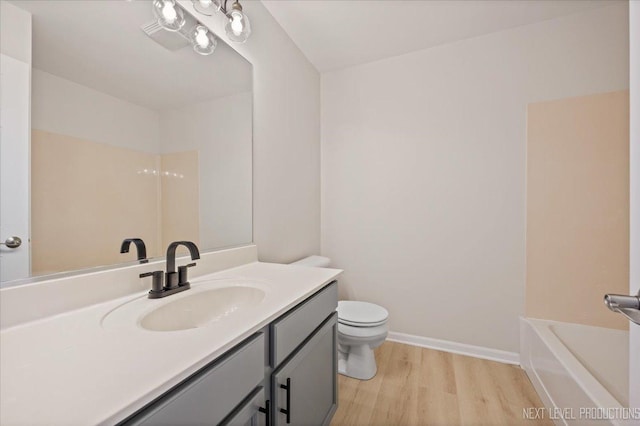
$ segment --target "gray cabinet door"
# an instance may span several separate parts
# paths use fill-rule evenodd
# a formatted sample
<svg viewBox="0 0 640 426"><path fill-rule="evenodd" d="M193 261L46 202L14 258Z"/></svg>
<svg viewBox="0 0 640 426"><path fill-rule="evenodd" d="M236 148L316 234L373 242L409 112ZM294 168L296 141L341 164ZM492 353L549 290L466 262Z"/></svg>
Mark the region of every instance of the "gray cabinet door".
<svg viewBox="0 0 640 426"><path fill-rule="evenodd" d="M275 425L291 424L296 426L305 425L319 426L329 423L337 407L337 313L333 313L299 349L296 353L277 370L272 374L272 396Z"/></svg>

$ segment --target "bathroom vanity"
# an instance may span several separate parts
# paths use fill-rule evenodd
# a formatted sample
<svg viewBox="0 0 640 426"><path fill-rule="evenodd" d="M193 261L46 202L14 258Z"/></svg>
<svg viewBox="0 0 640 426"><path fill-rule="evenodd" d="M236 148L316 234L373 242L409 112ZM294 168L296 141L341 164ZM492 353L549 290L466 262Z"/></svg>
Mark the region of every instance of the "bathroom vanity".
<svg viewBox="0 0 640 426"><path fill-rule="evenodd" d="M194 271L190 290L161 299L147 299L147 288L141 288L139 273L159 267L154 263L0 290L3 326L0 336L1 364L0 424L276 424L328 424L337 408L336 314L338 270L255 262L255 245L241 248L205 254ZM54 294L52 288L62 292L79 291L78 282L84 279L86 305L76 300L80 295L67 294L70 305L46 316L34 317L36 311L26 303L38 285L40 295ZM114 298L106 292L96 304L96 294L108 280L127 295ZM180 313L183 299L192 307L190 316ZM201 316L198 301L210 304L207 316ZM126 277L134 277L128 285L118 282ZM219 260L225 256L238 261ZM164 320L158 320L158 312L163 313Z"/></svg>
<svg viewBox="0 0 640 426"><path fill-rule="evenodd" d="M323 425L328 424L337 407L337 313L337 282L334 281L276 320L236 346L122 423L129 425L180 424L230 424L237 425L284 424L304 424Z"/></svg>

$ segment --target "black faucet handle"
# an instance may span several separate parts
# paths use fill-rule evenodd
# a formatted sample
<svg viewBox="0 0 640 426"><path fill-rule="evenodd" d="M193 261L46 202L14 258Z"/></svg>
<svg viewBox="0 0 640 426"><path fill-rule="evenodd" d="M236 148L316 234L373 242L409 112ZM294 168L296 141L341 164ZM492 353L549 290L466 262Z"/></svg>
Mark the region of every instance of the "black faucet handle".
<svg viewBox="0 0 640 426"><path fill-rule="evenodd" d="M142 278L152 276L152 287L149 293L161 293L163 290L163 270L155 271L140 274L139 277Z"/></svg>
<svg viewBox="0 0 640 426"><path fill-rule="evenodd" d="M188 284L187 272L188 268L195 266L196 266L196 262L181 266L178 267L178 284L180 285L184 285Z"/></svg>

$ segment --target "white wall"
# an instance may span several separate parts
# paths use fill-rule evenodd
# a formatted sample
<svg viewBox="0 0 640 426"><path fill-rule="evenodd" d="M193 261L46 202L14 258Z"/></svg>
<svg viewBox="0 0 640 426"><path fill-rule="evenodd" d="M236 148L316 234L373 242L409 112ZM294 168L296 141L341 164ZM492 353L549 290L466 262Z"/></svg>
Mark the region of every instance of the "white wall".
<svg viewBox="0 0 640 426"><path fill-rule="evenodd" d="M193 150L198 150L200 178L200 246L205 248L210 247L222 247L252 242L252 190L252 166L251 162L252 144L251 119L252 115L252 93L248 92L215 99L181 108L162 111L160 115L161 136L160 153Z"/></svg>
<svg viewBox="0 0 640 426"><path fill-rule="evenodd" d="M32 60L32 48L31 44L32 36L32 19L31 14L6 1L0 1L0 52L26 63L31 64Z"/></svg>
<svg viewBox="0 0 640 426"><path fill-rule="evenodd" d="M390 311L390 330L514 352L518 350L518 316L523 314L525 282L525 184L526 105L531 102L628 88L628 5L622 4L483 36L322 75L322 254L332 258L335 266L346 270L341 285L341 296L379 303Z"/></svg>
<svg viewBox="0 0 640 426"><path fill-rule="evenodd" d="M253 208L254 241L257 245L260 261L288 262L320 251L320 76L259 0L242 2L244 10L251 19L253 34L245 44L235 44L228 41L224 32L224 22L219 15L208 17L195 13L191 0L179 0L180 4L215 31L218 35L251 62L253 66L254 113L253 118Z"/></svg>
<svg viewBox="0 0 640 426"><path fill-rule="evenodd" d="M159 112L123 100L34 68L32 74L32 127L38 129L75 137L101 143L152 153L158 153L159 137Z"/></svg>

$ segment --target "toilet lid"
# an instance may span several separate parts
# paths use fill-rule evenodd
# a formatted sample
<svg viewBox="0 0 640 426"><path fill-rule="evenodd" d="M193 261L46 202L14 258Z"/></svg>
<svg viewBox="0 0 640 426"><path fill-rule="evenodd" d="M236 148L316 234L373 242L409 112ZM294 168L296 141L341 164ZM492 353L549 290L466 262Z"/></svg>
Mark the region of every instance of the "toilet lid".
<svg viewBox="0 0 640 426"><path fill-rule="evenodd" d="M364 327L370 327L383 324L387 321L388 315L388 311L384 308L378 305L372 303L357 301L338 301L338 316L339 322L348 325Z"/></svg>

